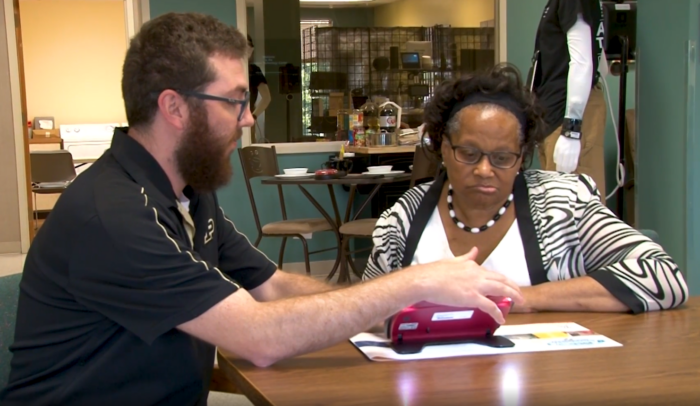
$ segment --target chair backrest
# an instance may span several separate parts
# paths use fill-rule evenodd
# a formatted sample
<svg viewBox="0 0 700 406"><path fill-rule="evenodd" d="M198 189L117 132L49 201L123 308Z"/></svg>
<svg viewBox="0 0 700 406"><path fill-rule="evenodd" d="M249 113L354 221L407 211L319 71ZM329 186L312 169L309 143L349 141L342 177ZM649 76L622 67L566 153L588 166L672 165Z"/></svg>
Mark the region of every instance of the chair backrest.
<svg viewBox="0 0 700 406"><path fill-rule="evenodd" d="M413 187L417 184L421 183L421 181L428 181L434 179L438 172L439 165L437 160L429 155L428 151L421 145L417 145L414 153L413 166L410 183L410 187Z"/></svg>
<svg viewBox="0 0 700 406"><path fill-rule="evenodd" d="M660 238L658 234L655 230L647 229L639 229L638 231L642 234L649 238L654 242L660 245Z"/></svg>
<svg viewBox="0 0 700 406"><path fill-rule="evenodd" d="M262 228L259 217L250 180L257 177L269 177L279 174L279 168L276 154L276 150L274 146L266 147L250 146L238 149L240 159L244 177L257 229L260 234ZM286 219L286 210L281 186L277 186L282 210L283 219Z"/></svg>
<svg viewBox="0 0 700 406"><path fill-rule="evenodd" d="M10 362L12 355L9 350L9 346L14 342L15 323L17 312L17 305L19 293L19 285L22 273L0 277L0 389L4 388L8 381L10 370Z"/></svg>
<svg viewBox="0 0 700 406"><path fill-rule="evenodd" d="M267 147L248 146L238 150L244 175L248 179L264 176L273 176L279 174L279 170L275 146Z"/></svg>
<svg viewBox="0 0 700 406"><path fill-rule="evenodd" d="M54 182L67 182L72 180L76 177L76 173L72 155L69 151L63 150L58 150L54 151L36 151L30 153L31 175L31 183Z"/></svg>

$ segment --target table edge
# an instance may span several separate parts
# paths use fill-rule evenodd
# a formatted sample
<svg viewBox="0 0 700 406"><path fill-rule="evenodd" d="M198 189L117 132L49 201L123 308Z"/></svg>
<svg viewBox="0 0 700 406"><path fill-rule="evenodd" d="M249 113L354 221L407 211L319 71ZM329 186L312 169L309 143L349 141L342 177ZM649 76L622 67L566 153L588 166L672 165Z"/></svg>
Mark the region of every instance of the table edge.
<svg viewBox="0 0 700 406"><path fill-rule="evenodd" d="M275 406L262 392L260 389L251 382L234 366L226 355L221 349L217 348L217 362L225 377L232 380L235 385L239 388L240 392L250 400L254 405ZM251 398L249 393L253 393L253 398Z"/></svg>

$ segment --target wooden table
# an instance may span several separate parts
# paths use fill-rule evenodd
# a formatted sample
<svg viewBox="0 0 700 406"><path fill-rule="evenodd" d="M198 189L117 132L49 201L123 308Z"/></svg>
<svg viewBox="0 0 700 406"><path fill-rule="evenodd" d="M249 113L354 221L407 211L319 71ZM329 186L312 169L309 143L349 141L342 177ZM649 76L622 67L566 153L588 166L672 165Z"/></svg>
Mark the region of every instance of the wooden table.
<svg viewBox="0 0 700 406"><path fill-rule="evenodd" d="M353 162L353 171L360 173L366 171L369 166L391 165L396 170L402 170L409 171L409 167L413 164L416 145L404 145L402 146L366 147L347 146L345 151L355 153L355 157L348 158ZM376 199L371 202L371 216L376 218L380 216L384 211L392 206L408 189L408 183L405 182L387 186L378 192ZM360 186L358 190L362 193L369 193L369 188Z"/></svg>
<svg viewBox="0 0 700 406"><path fill-rule="evenodd" d="M416 146L415 144L413 145L400 145L394 146L372 147L367 147L347 146L345 151L360 154L365 154L369 155L378 154L403 153L411 153L415 152Z"/></svg>
<svg viewBox="0 0 700 406"><path fill-rule="evenodd" d="M267 369L257 368L248 362L220 352L217 360L224 372L255 405L508 405L691 405L700 403L700 297L694 297L681 309L633 316L624 314L547 313L509 316L508 324L573 321L622 343L624 347L490 356L464 357L436 360L401 362L370 362L347 341L325 350L283 361Z"/></svg>

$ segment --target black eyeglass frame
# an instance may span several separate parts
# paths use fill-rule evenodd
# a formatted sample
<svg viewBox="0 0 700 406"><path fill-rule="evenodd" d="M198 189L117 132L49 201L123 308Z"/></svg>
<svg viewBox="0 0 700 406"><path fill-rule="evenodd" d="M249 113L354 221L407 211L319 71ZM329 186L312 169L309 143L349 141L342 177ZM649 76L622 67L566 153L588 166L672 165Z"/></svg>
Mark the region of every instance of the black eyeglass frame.
<svg viewBox="0 0 700 406"><path fill-rule="evenodd" d="M453 157L458 162L469 165L476 165L486 156L493 167L500 169L512 169L517 163L519 158L522 157L522 152L518 153L507 151L501 151L485 152L477 148L466 146L453 145L448 141L449 146L453 151ZM458 158L457 150L469 150L478 153L478 157L472 162L466 162ZM496 164L491 156L498 156L498 155L511 157L515 157L511 165L507 166Z"/></svg>
<svg viewBox="0 0 700 406"><path fill-rule="evenodd" d="M204 93L191 91L182 91L174 90L178 93L184 96L192 97L203 100L221 101L230 104L234 106L241 105L241 109L239 113L238 120L239 122L242 119L246 109L249 104L250 98L250 92L248 91L245 92L245 98L241 100L219 96L212 95Z"/></svg>

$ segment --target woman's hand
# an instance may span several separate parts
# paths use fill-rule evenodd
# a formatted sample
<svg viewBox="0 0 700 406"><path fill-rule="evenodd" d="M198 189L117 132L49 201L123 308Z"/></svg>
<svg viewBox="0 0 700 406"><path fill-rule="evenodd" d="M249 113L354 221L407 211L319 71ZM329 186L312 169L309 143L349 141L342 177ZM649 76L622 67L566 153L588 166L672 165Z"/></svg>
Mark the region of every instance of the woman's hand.
<svg viewBox="0 0 700 406"><path fill-rule="evenodd" d="M533 307L529 307L533 304L532 297L534 292L532 287L521 287L520 290L524 300L524 302L520 304L514 304L510 312L513 313L537 313L538 311Z"/></svg>

